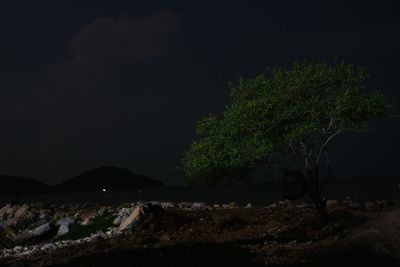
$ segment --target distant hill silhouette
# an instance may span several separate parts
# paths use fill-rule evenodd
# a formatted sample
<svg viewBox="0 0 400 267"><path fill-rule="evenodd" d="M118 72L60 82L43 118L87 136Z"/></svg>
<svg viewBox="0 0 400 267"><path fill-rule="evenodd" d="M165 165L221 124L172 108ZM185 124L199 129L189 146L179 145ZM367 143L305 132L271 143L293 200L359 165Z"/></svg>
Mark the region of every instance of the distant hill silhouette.
<svg viewBox="0 0 400 267"><path fill-rule="evenodd" d="M100 167L89 171L85 172L62 183L53 188L57 191L65 191L69 192L74 191L99 191L103 189L109 190L124 189L135 189L165 186L160 182L146 176L134 174L128 169L123 169L115 167Z"/></svg>
<svg viewBox="0 0 400 267"><path fill-rule="evenodd" d="M19 177L3 175L0 175L0 195L8 195L27 194L42 193L50 191L50 187L45 184L30 178Z"/></svg>

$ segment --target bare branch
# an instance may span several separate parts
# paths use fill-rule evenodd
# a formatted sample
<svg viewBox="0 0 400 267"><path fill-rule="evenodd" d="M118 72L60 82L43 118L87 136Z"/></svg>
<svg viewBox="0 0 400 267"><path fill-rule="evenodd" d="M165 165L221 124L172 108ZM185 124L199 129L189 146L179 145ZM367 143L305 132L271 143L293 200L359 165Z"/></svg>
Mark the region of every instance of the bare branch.
<svg viewBox="0 0 400 267"><path fill-rule="evenodd" d="M327 138L327 140L323 143L321 147L324 149L329 143L333 138L342 132L342 130L339 130L337 131Z"/></svg>
<svg viewBox="0 0 400 267"><path fill-rule="evenodd" d="M331 129L333 125L333 119L331 116L329 124L327 128L328 129L322 128L324 134L328 133Z"/></svg>
<svg viewBox="0 0 400 267"><path fill-rule="evenodd" d="M320 150L317 157L316 164L318 166L320 162L320 159L322 155L326 150L327 145L328 145L333 138L342 132L342 130L338 130L328 137L326 141L321 145Z"/></svg>

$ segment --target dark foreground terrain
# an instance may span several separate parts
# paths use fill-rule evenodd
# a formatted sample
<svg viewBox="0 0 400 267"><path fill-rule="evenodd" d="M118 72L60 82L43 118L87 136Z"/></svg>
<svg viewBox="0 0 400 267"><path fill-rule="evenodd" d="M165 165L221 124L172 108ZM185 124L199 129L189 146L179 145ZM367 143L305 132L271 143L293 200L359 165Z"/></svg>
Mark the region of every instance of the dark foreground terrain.
<svg viewBox="0 0 400 267"><path fill-rule="evenodd" d="M386 201L362 203L347 201L329 201L329 207L331 222L325 226L320 225L313 209L305 203L281 202L265 207L240 207L235 204L210 206L204 203L131 203L113 207L71 204L58 207L38 204L23 207L26 211L48 213L48 222L53 230L49 230L45 237L39 240L24 240L21 244L14 243L2 233L3 254L0 258L0 266L138 266L380 266L400 266L400 207L398 201L390 202ZM54 235L57 231L56 221L67 217L72 215L75 221L63 238ZM8 219L3 215L3 225L13 219ZM120 215L127 211L132 214ZM71 243L67 239L78 240ZM90 238L81 239L90 234ZM131 226L125 222L130 220ZM24 253L30 250L34 252Z"/></svg>

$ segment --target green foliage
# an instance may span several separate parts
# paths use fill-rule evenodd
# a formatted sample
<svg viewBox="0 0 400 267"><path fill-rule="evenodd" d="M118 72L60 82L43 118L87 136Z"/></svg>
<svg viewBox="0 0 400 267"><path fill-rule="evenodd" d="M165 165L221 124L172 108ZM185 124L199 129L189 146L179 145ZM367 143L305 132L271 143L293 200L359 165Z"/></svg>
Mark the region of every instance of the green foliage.
<svg viewBox="0 0 400 267"><path fill-rule="evenodd" d="M352 64L343 62L333 65L329 65L323 62L313 63L305 62L292 64L289 68L277 67L251 79L240 79L237 83L231 84L231 102L219 116L211 115L200 120L197 124L196 128L199 138L192 142L190 149L185 153L183 160L183 168L186 173L187 182L196 184L223 183L245 179L253 169L262 164L276 164L279 159L291 157L297 159L315 155L314 162L318 162L322 152L329 150L326 146L336 134L345 131L368 131L368 121L374 117L381 117L386 115L384 96L377 92L367 92L364 83L367 77L365 69L356 69Z"/></svg>
<svg viewBox="0 0 400 267"><path fill-rule="evenodd" d="M112 223L115 218L115 216L108 215L104 215L102 216L96 217L90 225L83 225L77 224L71 225L69 230L70 230L67 234L60 237L59 239L62 240L75 240L90 236L90 235L99 231L104 231L108 228L114 225Z"/></svg>

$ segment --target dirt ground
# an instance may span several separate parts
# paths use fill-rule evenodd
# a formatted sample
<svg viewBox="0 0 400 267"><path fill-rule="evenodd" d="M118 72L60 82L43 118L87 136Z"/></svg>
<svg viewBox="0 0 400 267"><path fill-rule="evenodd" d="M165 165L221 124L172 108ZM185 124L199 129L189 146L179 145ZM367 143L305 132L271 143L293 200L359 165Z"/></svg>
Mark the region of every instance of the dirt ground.
<svg viewBox="0 0 400 267"><path fill-rule="evenodd" d="M150 214L130 233L86 244L74 246L23 258L0 259L0 266L109 266L259 266L400 266L395 260L383 254L375 253L366 246L353 243L353 234L381 215L377 213L369 213L361 210L339 209L330 214L331 220L328 225L323 226L318 223L318 219L312 208L286 207L267 208L263 208L183 211L175 208Z"/></svg>

